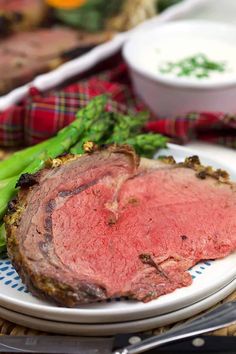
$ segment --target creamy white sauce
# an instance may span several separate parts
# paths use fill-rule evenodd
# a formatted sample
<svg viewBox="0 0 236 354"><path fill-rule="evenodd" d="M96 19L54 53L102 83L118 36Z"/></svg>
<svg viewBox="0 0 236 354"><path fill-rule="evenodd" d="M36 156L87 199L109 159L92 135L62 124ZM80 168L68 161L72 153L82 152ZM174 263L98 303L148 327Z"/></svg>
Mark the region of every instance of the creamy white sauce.
<svg viewBox="0 0 236 354"><path fill-rule="evenodd" d="M138 61L140 66L144 67L148 72L155 73L164 77L174 78L178 78L178 80L185 80L197 82L201 81L202 82L217 81L228 78L232 78L232 75L236 75L236 38L235 41L235 45L226 42L220 39L212 39L183 37L185 38L168 38L164 40L158 40L156 44L150 43L147 41L145 50L139 53ZM204 78L200 78L187 76L179 77L174 73L166 73L164 74L160 72L160 67L167 62L177 62L200 53L204 54L210 61L225 63L225 69L223 72L211 71L208 77Z"/></svg>

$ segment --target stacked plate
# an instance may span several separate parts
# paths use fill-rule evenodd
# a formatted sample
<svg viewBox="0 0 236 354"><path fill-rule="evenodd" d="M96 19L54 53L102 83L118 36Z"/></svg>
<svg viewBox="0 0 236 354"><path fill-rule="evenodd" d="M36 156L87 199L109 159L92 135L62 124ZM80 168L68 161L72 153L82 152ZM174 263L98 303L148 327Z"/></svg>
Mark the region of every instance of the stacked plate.
<svg viewBox="0 0 236 354"><path fill-rule="evenodd" d="M193 280L192 286L179 289L171 293L145 304L141 302L118 298L110 301L81 306L73 309L60 307L33 297L26 289L11 264L10 260L0 260L0 316L16 323L40 330L57 333L77 335L109 335L117 333L142 331L169 324L192 316L208 308L224 298L236 289L236 252L223 259L215 261L208 260L198 264L189 271ZM186 157L197 153L188 149L170 144L168 150L158 152L162 155L166 153L173 156L179 161ZM200 157L203 163L226 169L230 172L231 178L236 180L236 169L217 163L202 155Z"/></svg>

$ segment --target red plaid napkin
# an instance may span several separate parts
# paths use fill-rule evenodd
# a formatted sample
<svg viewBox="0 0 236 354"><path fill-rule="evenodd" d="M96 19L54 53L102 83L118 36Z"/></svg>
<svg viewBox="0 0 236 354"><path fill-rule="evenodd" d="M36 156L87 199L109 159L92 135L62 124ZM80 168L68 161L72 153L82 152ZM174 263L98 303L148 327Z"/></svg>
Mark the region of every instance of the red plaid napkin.
<svg viewBox="0 0 236 354"><path fill-rule="evenodd" d="M28 97L18 104L11 107L5 111L0 113L0 145L5 147L10 146L18 146L35 144L53 135L60 129L71 122L75 118L75 114L79 108L85 106L91 98L102 93L109 93L110 97L108 105L108 110L134 114L134 113L143 109L148 110L133 94L129 80L126 66L121 61L118 67L115 61L115 65L107 71L101 72L87 79L81 80L62 89L50 91L46 94L42 94L34 88L31 88ZM217 143L236 148L236 116L223 115L222 113L214 114L206 112L199 114L193 112L185 116L172 119L167 118L165 119L152 116L151 121L146 125L146 130L157 132L164 134L179 142L186 142L192 139L198 139L214 143Z"/></svg>

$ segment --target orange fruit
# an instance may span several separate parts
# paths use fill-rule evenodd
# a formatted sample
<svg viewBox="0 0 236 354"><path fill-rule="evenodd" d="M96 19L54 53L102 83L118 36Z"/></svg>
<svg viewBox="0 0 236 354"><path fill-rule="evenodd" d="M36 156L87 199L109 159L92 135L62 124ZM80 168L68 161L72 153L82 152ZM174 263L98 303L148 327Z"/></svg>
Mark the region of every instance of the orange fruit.
<svg viewBox="0 0 236 354"><path fill-rule="evenodd" d="M77 8L84 4L87 1L85 0L46 0L46 1L48 4L49 5L56 8L66 9L70 9Z"/></svg>

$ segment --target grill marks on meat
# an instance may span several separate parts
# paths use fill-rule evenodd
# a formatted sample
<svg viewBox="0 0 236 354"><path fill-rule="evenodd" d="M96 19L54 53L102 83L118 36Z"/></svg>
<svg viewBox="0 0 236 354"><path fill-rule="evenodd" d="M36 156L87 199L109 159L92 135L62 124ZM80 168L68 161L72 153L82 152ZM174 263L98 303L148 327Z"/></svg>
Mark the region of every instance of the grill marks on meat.
<svg viewBox="0 0 236 354"><path fill-rule="evenodd" d="M209 168L204 168L196 157L187 160L185 164L175 164L170 158L162 162L143 159L140 164L135 153L126 146L112 146L104 150L69 161L54 169L45 169L36 175L36 184L19 192L17 208L6 217L8 240L8 250L13 263L30 289L36 294L45 296L67 306L74 306L81 303L92 302L116 296L125 296L144 301L149 301L183 286L191 284L191 277L187 270L202 259L211 259L224 257L236 248L236 186L230 183L226 174L222 172L218 173ZM205 173L204 179L198 176L199 172Z"/></svg>

